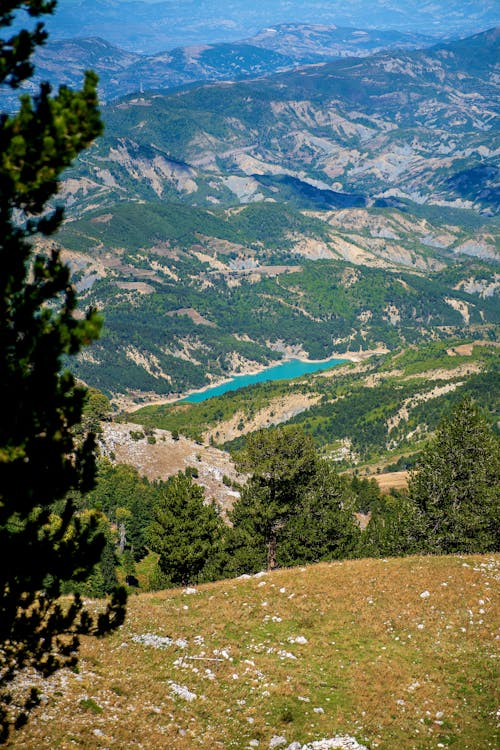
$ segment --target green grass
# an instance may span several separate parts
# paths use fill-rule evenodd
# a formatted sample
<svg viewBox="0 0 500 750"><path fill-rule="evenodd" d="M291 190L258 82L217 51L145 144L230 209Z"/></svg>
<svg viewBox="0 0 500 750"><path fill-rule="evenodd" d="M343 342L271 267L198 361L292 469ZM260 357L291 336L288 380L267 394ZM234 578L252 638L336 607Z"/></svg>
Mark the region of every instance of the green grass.
<svg viewBox="0 0 500 750"><path fill-rule="evenodd" d="M48 700L29 725L15 736L14 746L28 749L56 747L160 748L268 748L273 735L304 743L345 733L374 750L434 750L437 746L461 750L486 750L497 747L495 634L500 620L497 605L500 559L499 555L347 561L279 571L256 578L224 581L199 587L197 594L188 595L178 590L131 597L127 619L120 632L104 640L84 639L79 676L70 673L44 687ZM173 638L172 645L159 649L133 639L146 634ZM191 702L175 694L172 682L197 695ZM89 718L90 701L104 710Z"/></svg>

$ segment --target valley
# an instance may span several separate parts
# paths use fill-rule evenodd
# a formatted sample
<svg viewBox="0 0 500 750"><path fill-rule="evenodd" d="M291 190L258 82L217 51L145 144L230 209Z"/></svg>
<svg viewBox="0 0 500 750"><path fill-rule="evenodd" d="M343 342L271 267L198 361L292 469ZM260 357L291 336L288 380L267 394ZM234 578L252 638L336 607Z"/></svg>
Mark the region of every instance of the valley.
<svg viewBox="0 0 500 750"><path fill-rule="evenodd" d="M127 419L143 426L179 432L192 439L233 450L241 448L244 436L259 429L286 422L299 424L312 435L324 454L342 468L349 468L375 475L386 467L405 469L413 465L412 456L418 453L444 412L467 395L473 397L487 412L492 423L498 419L498 346L497 342L479 341L469 344L453 341L414 346L394 353L376 354L357 363L346 364L290 382L267 383L250 387L196 404L178 403L147 406L127 414Z"/></svg>
<svg viewBox="0 0 500 750"><path fill-rule="evenodd" d="M83 306L91 304L107 312L102 339L78 360L77 375L112 396L117 404L178 397L246 372L257 371L291 356L322 360L448 338L493 339L498 321L498 149L495 117L498 29L420 51L386 52L356 59L348 58L244 82L214 83L175 92L157 92L128 97L103 109L108 131L66 176L60 192L68 206L68 219L57 240L72 265Z"/></svg>
<svg viewBox="0 0 500 750"><path fill-rule="evenodd" d="M7 564L0 566L0 746L19 748L294 750L494 750L498 740L497 678L500 481L499 442L500 16L495 1L271 0L249 4L241 0L13 0L0 8L0 378L4 403L0 434L0 548Z"/></svg>
<svg viewBox="0 0 500 750"><path fill-rule="evenodd" d="M76 361L75 374L110 396L117 410L133 413L124 418L231 449L240 447L243 436L263 427L293 421L309 430L324 453L346 468L365 466L370 474L416 453L444 410L466 393L476 397L494 423L499 406L489 389L495 378L498 313L498 131L495 124L498 29L463 40L416 51L381 52L367 57L341 59L251 81L214 83L175 92L156 92L126 97L104 109L108 132L66 176L60 193L68 205L68 220L56 240L72 267L82 306L92 304L106 313L103 336ZM169 403L236 378L293 359L325 360L331 357L359 360L359 365L338 368L330 377L314 376L294 382L256 386L190 407ZM446 354L479 341L467 356ZM166 404L136 410L143 404Z"/></svg>

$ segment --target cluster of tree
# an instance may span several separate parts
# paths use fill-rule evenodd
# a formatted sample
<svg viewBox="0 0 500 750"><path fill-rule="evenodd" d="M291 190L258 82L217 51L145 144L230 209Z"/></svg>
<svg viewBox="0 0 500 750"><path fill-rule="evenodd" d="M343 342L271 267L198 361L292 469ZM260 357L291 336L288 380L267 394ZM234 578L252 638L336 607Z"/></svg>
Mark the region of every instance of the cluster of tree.
<svg viewBox="0 0 500 750"><path fill-rule="evenodd" d="M150 551L157 554L157 567L146 586L157 588L212 580L279 566L288 566L352 556L358 548L360 535L354 513L360 501L348 478L339 476L330 464L320 458L312 440L297 426L285 426L251 435L239 458L239 469L252 473L225 522L214 505L206 502L203 489L195 483L192 469L163 481L149 482L130 466L113 464L105 459L100 462L95 490L79 497L77 505L81 513L97 512L107 541L92 577L83 584L75 581L71 584L75 590L98 597L116 586L116 567L120 566L129 583L134 581L136 566ZM359 482L360 496L367 491L363 482Z"/></svg>
<svg viewBox="0 0 500 750"><path fill-rule="evenodd" d="M439 424L434 437L422 452L410 476L408 493L382 496L372 509L372 517L364 535L363 551L369 555L399 555L419 553L444 554L498 551L500 547L500 455L498 439L485 418L471 399L465 398Z"/></svg>
<svg viewBox="0 0 500 750"><path fill-rule="evenodd" d="M423 451L411 476L408 492L382 495L375 481L339 475L330 463L320 457L312 439L299 426L289 425L257 432L249 436L237 459L238 469L251 475L228 516L229 523L224 523L214 507L205 503L202 489L195 484L190 473L177 475L166 482L148 483L150 502L146 513L146 492L142 492L141 506L144 521L142 555L148 549L158 553L158 573L152 583L156 586L194 583L275 568L350 557L484 552L499 549L499 477L500 463L498 441L485 419L471 400L466 399L440 424L435 437ZM370 513L370 522L362 533L356 521L356 512ZM115 480L112 485L115 492L118 484Z"/></svg>

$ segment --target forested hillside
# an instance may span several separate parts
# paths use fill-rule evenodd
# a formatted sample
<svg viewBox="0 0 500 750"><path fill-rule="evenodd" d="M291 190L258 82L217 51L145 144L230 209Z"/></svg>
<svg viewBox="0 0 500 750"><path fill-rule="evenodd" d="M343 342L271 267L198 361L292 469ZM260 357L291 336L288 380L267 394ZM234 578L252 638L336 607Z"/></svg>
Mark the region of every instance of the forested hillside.
<svg viewBox="0 0 500 750"><path fill-rule="evenodd" d="M412 465L412 455L419 451L423 441L434 431L443 413L467 394L484 407L492 425L496 424L500 413L498 393L498 349L496 343L480 342L468 344L452 341L411 347L392 354L378 355L360 364L348 364L320 374L306 376L296 381L256 385L197 404L169 404L145 407L128 415L128 419L147 426L175 430L196 439L210 440L231 449L243 445L243 436L258 429L285 421L301 425L314 439L323 452L343 467L354 467L368 463L398 464L398 469Z"/></svg>
<svg viewBox="0 0 500 750"><path fill-rule="evenodd" d="M239 372L256 369L293 353L301 357L326 358L336 353L381 350L449 337L492 339L497 324L498 194L495 111L498 32L493 30L466 39L422 51L388 52L357 59L344 59L248 82L212 84L177 92L144 93L105 108L106 134L66 177L61 194L70 205L70 217L58 239L74 269L83 304L94 304L107 313L102 340L78 362L77 375L109 394L137 401L145 396L180 394Z"/></svg>

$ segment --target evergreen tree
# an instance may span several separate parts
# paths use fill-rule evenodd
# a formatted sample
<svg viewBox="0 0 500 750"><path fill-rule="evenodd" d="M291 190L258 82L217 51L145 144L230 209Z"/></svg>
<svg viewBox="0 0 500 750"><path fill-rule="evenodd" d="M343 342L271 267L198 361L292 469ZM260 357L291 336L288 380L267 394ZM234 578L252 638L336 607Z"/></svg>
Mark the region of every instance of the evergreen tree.
<svg viewBox="0 0 500 750"><path fill-rule="evenodd" d="M379 486L374 478L360 478L357 476L353 476L351 480L351 488L357 497L356 506L356 510L361 513L367 514L375 507L380 498L381 494Z"/></svg>
<svg viewBox="0 0 500 750"><path fill-rule="evenodd" d="M367 526L361 537L358 552L360 556L374 557L399 556L414 554L424 551L423 544L424 527L422 513L416 504L404 494L392 491L390 495L380 495L377 501L372 506L371 517Z"/></svg>
<svg viewBox="0 0 500 750"><path fill-rule="evenodd" d="M252 476L242 494L241 503L236 505L232 518L233 524L239 514L251 515L262 530L267 550L267 569L277 568L278 540L279 532L299 505L305 489L317 471L318 456L312 438L304 433L301 427L289 425L269 430L261 430L248 436L244 448L237 458L237 469L242 472L252 472Z"/></svg>
<svg viewBox="0 0 500 750"><path fill-rule="evenodd" d="M500 484L500 454L498 440L472 400L467 398L457 406L449 417L442 420L433 439L423 452L409 481L409 498L422 513L424 522L422 535L425 549L433 553L481 552L499 550Z"/></svg>
<svg viewBox="0 0 500 750"><path fill-rule="evenodd" d="M0 374L2 409L0 425L0 720L0 742L6 739L12 726L20 726L37 700L36 690L31 691L18 713L11 702L11 684L24 668L33 668L45 677L63 665L75 665L79 633L103 634L123 622L125 593L121 590L95 622L77 594L67 606L59 602L62 581L86 579L99 559L105 541L93 516L87 522L76 516L69 490L85 491L92 486L94 474L94 436L75 440L75 429L81 419L86 392L61 365L67 355L73 355L97 336L101 323L95 311L77 316L75 291L70 282L70 270L55 247L45 240L46 252L35 252L34 235L51 236L64 218L61 207L50 211L48 203L58 190L58 176L101 131L96 92L96 77L88 72L80 92L61 87L55 96L46 82L34 98L23 94L17 114L0 114ZM3 0L0 5L0 31L8 30L19 11L26 11L34 26L0 37L0 85L16 88L33 73L29 55L48 36L39 18L55 9L53 0Z"/></svg>
<svg viewBox="0 0 500 750"><path fill-rule="evenodd" d="M153 520L148 530L148 540L150 549L159 554L158 566L165 579L174 584L186 585L197 582L214 553L222 532L222 523L213 504L208 505L204 504L204 492L200 486L193 483L191 478L179 471L179 474L158 485L159 497L153 509Z"/></svg>
<svg viewBox="0 0 500 750"><path fill-rule="evenodd" d="M87 390L86 399L82 412L82 427L85 432L92 432L96 434L102 433L101 422L110 419L111 409L111 405L109 399L102 393L98 389L89 387Z"/></svg>
<svg viewBox="0 0 500 750"><path fill-rule="evenodd" d="M221 554L219 558L220 577L233 577L243 574L254 573L265 569L269 563L269 517L267 508L268 498L267 489L251 481L242 487L240 496L229 513L230 526L225 530Z"/></svg>
<svg viewBox="0 0 500 750"><path fill-rule="evenodd" d="M253 472L229 515L232 526L225 534L222 568L226 576L254 572L265 567L287 566L351 556L357 547L360 533L354 518L354 493L350 490L348 481L340 477L332 466L319 458L312 439L298 426L286 426L271 430L263 430L248 437L244 451L239 455L239 469Z"/></svg>
<svg viewBox="0 0 500 750"><path fill-rule="evenodd" d="M146 530L152 519L152 507L158 492L158 487L140 475L134 467L123 464L114 465L106 458L99 461L96 487L85 497L85 505L102 511L106 514L112 523L116 523L123 536L127 548L130 548L136 561L141 560L147 552L146 545Z"/></svg>
<svg viewBox="0 0 500 750"><path fill-rule="evenodd" d="M279 548L278 561L280 565L287 566L347 558L353 555L359 543L360 530L355 521L355 495L350 491L348 480L338 475L334 468L325 461L318 461L317 470L309 485L305 490L296 511L292 514L279 537Z"/></svg>

